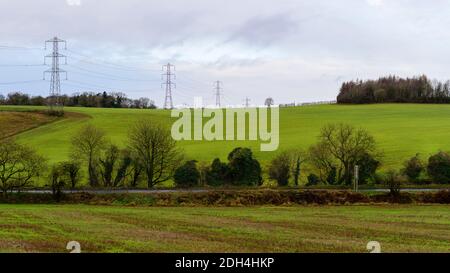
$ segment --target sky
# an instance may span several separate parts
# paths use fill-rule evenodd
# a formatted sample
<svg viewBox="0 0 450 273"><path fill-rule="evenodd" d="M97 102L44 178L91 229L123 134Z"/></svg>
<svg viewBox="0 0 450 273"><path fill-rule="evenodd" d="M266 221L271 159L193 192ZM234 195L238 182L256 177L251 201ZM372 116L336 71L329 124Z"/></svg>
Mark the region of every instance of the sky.
<svg viewBox="0 0 450 273"><path fill-rule="evenodd" d="M44 65L44 56L51 53L51 44L44 50L45 41L56 36L67 41L67 49L60 43L60 52L67 56L67 66L63 58L61 67L69 75L62 75L62 92L66 94L83 91L110 91L124 92L133 98L150 97L161 107L164 101L164 90L161 86L162 65L169 63L176 65L176 88L173 92L174 103L193 105L195 97L203 97L206 104L214 102L214 81L223 82L222 104L242 104L247 96L254 105L263 104L266 97L272 97L278 103L329 101L335 99L342 82L354 79L367 79L394 74L405 77L425 74L434 79L443 80L449 79L450 63L450 1L380 0L174 0L167 1L139 0L0 0L0 94L19 91L37 95L49 95L49 75L43 81L43 71L50 68Z"/></svg>

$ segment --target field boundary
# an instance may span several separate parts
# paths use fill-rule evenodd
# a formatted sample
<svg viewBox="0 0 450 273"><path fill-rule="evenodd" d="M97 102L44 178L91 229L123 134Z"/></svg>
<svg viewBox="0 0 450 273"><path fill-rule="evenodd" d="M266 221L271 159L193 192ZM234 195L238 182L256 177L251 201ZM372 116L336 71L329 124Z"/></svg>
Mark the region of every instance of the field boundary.
<svg viewBox="0 0 450 273"><path fill-rule="evenodd" d="M5 196L0 196L0 204L75 204L98 205L144 206L167 207L190 206L196 207L197 206L217 207L224 206L229 207L274 205L275 206L304 205L340 205L363 204L380 204L384 203L403 204L450 204L450 190L445 190L436 192L402 193L398 196L394 196L389 193L375 193L371 192L363 193L357 193L349 191L291 190L256 190L250 191L245 190L241 191L221 191L199 192L177 192L155 193L124 193L98 194L83 192L64 194L58 203L50 193L41 194L35 193L16 193Z"/></svg>

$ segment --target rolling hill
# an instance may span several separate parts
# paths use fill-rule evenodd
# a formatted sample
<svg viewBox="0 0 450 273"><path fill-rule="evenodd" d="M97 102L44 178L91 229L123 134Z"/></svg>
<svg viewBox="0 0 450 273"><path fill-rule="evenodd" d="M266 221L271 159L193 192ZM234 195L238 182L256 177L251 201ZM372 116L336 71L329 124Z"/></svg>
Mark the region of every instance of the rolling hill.
<svg viewBox="0 0 450 273"><path fill-rule="evenodd" d="M375 138L379 148L384 154L383 162L384 168L391 167L399 167L404 160L418 153L427 156L440 150L450 150L450 105L400 104L376 104L372 105L329 105L282 108L280 112L280 147L279 151L292 148L306 148L311 144L315 143L321 127L328 123L347 123L367 129ZM67 159L70 149L70 137L84 124L91 123L105 130L112 142L120 146L125 146L127 134L130 124L142 118L146 118L170 124L170 112L162 110L75 108L67 108L66 111L74 114L70 114L64 119L42 125L37 128L23 132L16 136L19 141L34 147L52 162L56 162ZM258 159L265 163L271 159L276 152L259 152L259 142L212 142L198 141L180 143L189 158L196 159L200 161L209 161L216 157L225 158L232 149L238 146L247 146L253 149ZM2 106L0 111L23 111L40 109L36 107L20 107Z"/></svg>

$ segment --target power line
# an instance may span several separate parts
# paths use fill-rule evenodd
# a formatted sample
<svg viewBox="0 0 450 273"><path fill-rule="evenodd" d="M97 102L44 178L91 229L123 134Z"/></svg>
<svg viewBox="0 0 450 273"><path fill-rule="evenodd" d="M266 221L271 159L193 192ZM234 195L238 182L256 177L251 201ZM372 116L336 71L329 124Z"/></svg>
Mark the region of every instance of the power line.
<svg viewBox="0 0 450 273"><path fill-rule="evenodd" d="M0 85L9 85L22 84L31 83L42 82L42 80L32 80L28 81L24 81L8 82L0 82Z"/></svg>
<svg viewBox="0 0 450 273"><path fill-rule="evenodd" d="M69 58L73 58L81 62L87 63L93 65L102 66L106 68L119 70L126 71L135 71L133 72L140 71L153 71L155 72L160 70L154 69L139 68L128 66L120 65L110 62L102 60L97 58L93 58L89 56L79 53L76 52L72 50L67 50L70 52L81 57L89 59L90 60L79 59L72 56ZM96 59L98 61L96 62L92 61L92 59Z"/></svg>
<svg viewBox="0 0 450 273"><path fill-rule="evenodd" d="M155 93L160 91L151 90L149 89L131 90L130 90L126 88L108 87L100 85L86 83L78 81L72 80L68 80L69 84L70 85L81 88L88 88L102 90L102 91L107 90L115 91L119 90L123 90L129 92L153 92Z"/></svg>
<svg viewBox="0 0 450 273"><path fill-rule="evenodd" d="M173 108L172 85L175 89L177 84L173 82L176 78L175 74L173 74L172 69L172 67L175 72L175 66L168 63L169 64L163 66L163 71L165 68L165 73L161 75L165 78L165 82L161 84L166 86L165 87L165 98L164 109L173 109Z"/></svg>
<svg viewBox="0 0 450 273"><path fill-rule="evenodd" d="M181 80L182 81L187 80L191 82L191 83L198 84L205 86L209 86L209 84L207 83L196 80L188 76L184 75L183 76Z"/></svg>
<svg viewBox="0 0 450 273"><path fill-rule="evenodd" d="M16 46L0 45L0 49L5 50L42 50L42 48L34 47L30 47Z"/></svg>
<svg viewBox="0 0 450 273"><path fill-rule="evenodd" d="M92 74L81 73L83 72L77 72L71 71L71 72L90 77L92 77L109 80L116 81L123 81L142 82L155 82L158 80L149 80L139 79L135 79L119 76L114 75L106 73L100 72L95 71L72 65L69 66L79 70L87 72ZM91 75L96 74L100 76Z"/></svg>
<svg viewBox="0 0 450 273"><path fill-rule="evenodd" d="M40 67L45 66L44 64L0 64L0 67Z"/></svg>
<svg viewBox="0 0 450 273"><path fill-rule="evenodd" d="M86 83L78 81L72 80L68 80L68 82L74 83L80 85L87 86L82 88L94 88L103 89L116 90L120 88L105 87L105 86L90 83Z"/></svg>

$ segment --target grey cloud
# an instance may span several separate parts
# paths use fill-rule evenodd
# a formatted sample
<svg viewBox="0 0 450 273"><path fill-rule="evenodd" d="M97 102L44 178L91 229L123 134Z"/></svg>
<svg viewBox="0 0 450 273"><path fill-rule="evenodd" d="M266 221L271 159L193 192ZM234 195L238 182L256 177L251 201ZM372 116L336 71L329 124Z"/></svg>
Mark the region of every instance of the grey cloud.
<svg viewBox="0 0 450 273"><path fill-rule="evenodd" d="M243 94L256 98L272 95L278 102L331 99L335 96L343 79L366 78L392 73L403 75L426 74L439 79L448 77L447 72L450 68L450 57L447 53L450 35L447 29L450 22L450 1L386 0L375 6L364 0L249 0L245 1L229 0L82 0L81 6L68 6L65 0L0 0L0 44L43 47L43 41L55 35L68 40L69 49L94 58L130 66L160 69L160 62L174 61L180 69L189 69L192 77L201 82L210 82L221 78L228 85L227 92L239 103ZM42 63L43 51L24 52L0 50L0 64L23 63ZM43 75L41 69L0 68L0 81L40 79ZM44 84L0 87L0 94L19 89L45 94L49 88ZM119 85L120 90L160 89L159 83L142 84L131 82ZM70 75L76 80L99 85L116 87L113 82ZM147 95L160 102L163 93L131 94L137 96ZM159 72L154 75L147 73L128 76L160 78ZM195 89L207 93L212 91L201 86L190 86ZM178 92L183 93L183 83L178 84ZM104 67L87 67L102 72ZM112 70L104 72L109 74L120 72ZM67 92L75 91L67 87Z"/></svg>
<svg viewBox="0 0 450 273"><path fill-rule="evenodd" d="M265 17L260 16L252 18L244 23L240 27L237 31L236 30L226 42L240 41L252 46L266 46L277 43L290 35L294 35L298 28L297 22L294 21L289 14L278 14Z"/></svg>

